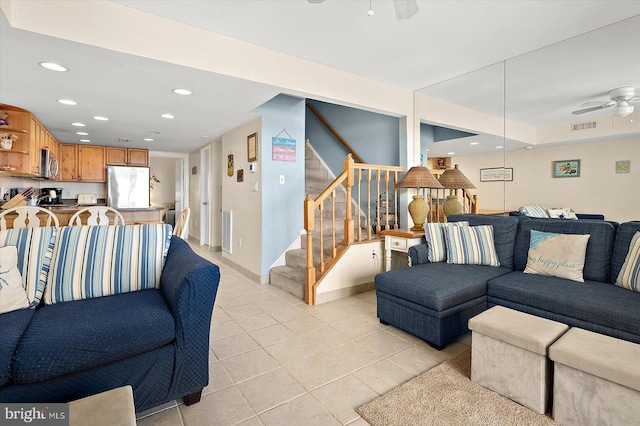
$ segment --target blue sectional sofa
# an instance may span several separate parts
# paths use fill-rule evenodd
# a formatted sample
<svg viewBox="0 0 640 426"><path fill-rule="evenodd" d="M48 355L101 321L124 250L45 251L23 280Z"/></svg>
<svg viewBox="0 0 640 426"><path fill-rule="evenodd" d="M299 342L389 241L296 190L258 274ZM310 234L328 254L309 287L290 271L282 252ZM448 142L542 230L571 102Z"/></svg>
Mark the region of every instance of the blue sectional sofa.
<svg viewBox="0 0 640 426"><path fill-rule="evenodd" d="M136 411L141 411L181 397L189 404L199 401L202 389L208 384L209 337L212 312L220 277L219 267L195 254L184 240L172 236L160 280L160 287L106 296L46 305L42 303L35 309L26 309L0 314L0 403L48 402L65 402L125 385L132 385Z"/></svg>
<svg viewBox="0 0 640 426"><path fill-rule="evenodd" d="M495 246L500 262L500 267L426 262L427 244L412 247L409 252L414 266L382 273L376 276L377 314L382 323L393 325L423 339L436 348L441 348L469 331L466 324L470 318L489 307L500 305L585 329L630 341L640 344L640 294L617 286L613 284L625 260L631 239L640 228L640 222L617 223L600 220L581 220L533 219L526 217L506 217L475 215L454 215L448 221L468 221L470 226L493 225ZM564 234L590 234L586 252L583 283L561 278L523 273L527 262L531 230Z"/></svg>

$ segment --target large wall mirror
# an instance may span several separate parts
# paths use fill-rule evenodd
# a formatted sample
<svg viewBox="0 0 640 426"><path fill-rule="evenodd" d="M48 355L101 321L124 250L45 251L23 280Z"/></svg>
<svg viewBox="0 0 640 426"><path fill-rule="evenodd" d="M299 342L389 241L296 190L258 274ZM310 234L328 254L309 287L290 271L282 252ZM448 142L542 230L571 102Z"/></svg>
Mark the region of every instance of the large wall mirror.
<svg viewBox="0 0 640 426"><path fill-rule="evenodd" d="M524 205L541 204L553 207L572 208L578 213L603 214L606 219L620 222L637 219L640 202L634 191L640 166L640 102L626 102L630 98L640 95L640 56L638 52L640 36L640 15L506 61L506 104L505 113L506 123L518 122L523 125L523 133L517 136L526 148L507 152L505 166L513 168L514 180L505 185L505 202L507 210L515 210Z"/></svg>
<svg viewBox="0 0 640 426"><path fill-rule="evenodd" d="M481 213L510 212L528 204L561 208L571 208L578 213L603 214L606 219L620 222L637 219L640 202L634 191L640 169L640 102L629 101L640 94L640 57L637 53L640 36L640 15L426 88L416 92L416 118L421 124L420 156L434 158L451 158L451 165L456 164L477 188L471 191L478 196Z"/></svg>
<svg viewBox="0 0 640 426"><path fill-rule="evenodd" d="M505 83L505 63L498 63L422 89L415 94L416 117L420 122L420 159L437 176L446 168L458 167L467 178L476 188L470 191L477 197L479 211L489 213L505 212L505 181L499 178L505 164L505 152L509 149L515 149L521 144L507 139L506 134L504 81ZM443 202L443 195L450 195L448 191L432 191L432 199L437 198L431 208L432 212L437 211ZM442 221L442 216L430 217L435 221Z"/></svg>

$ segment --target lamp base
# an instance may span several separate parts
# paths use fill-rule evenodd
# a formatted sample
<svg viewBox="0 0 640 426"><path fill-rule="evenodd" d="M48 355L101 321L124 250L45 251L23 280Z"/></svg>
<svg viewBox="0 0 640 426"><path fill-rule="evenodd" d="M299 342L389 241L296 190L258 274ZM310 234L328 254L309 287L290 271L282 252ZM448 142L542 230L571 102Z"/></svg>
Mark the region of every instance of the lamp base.
<svg viewBox="0 0 640 426"><path fill-rule="evenodd" d="M413 200L408 206L408 210L411 217L415 225L409 229L415 231L423 231L426 218L429 211L429 206L424 200L424 196L420 195L414 195Z"/></svg>
<svg viewBox="0 0 640 426"><path fill-rule="evenodd" d="M463 210L463 207L461 203L458 199L456 195L449 195L443 204L443 211L446 217L456 214L461 214Z"/></svg>

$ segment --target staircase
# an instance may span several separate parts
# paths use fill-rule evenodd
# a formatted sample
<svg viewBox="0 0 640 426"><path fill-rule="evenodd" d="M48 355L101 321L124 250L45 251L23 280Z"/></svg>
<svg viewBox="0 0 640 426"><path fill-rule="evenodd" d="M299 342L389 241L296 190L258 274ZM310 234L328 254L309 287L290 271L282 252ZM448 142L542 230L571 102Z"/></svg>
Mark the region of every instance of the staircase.
<svg viewBox="0 0 640 426"><path fill-rule="evenodd" d="M275 286L299 298L304 299L305 274L307 257L306 244L306 238L302 238L302 249L288 250L285 256L287 265L270 268L270 283ZM314 198L327 188L334 180L308 143L305 145L305 194L311 194ZM331 243L332 239L332 212L328 205L323 214L323 220L322 231L324 243L323 252L325 259L332 255ZM344 218L346 210L344 190L336 191L334 214L336 218ZM319 233L315 233L313 238L314 256L314 266L318 267L320 263L320 238ZM342 233L337 231L335 237L337 242L342 240Z"/></svg>

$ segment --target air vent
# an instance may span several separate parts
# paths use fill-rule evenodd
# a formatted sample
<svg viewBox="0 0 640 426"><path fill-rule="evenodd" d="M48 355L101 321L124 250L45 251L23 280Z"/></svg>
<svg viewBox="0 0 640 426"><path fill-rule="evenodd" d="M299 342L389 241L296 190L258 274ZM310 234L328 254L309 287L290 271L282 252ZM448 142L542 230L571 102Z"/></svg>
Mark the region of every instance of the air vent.
<svg viewBox="0 0 640 426"><path fill-rule="evenodd" d="M596 121L591 121L589 122L577 123L573 123L572 126L572 131L579 131L583 130L596 128Z"/></svg>
<svg viewBox="0 0 640 426"><path fill-rule="evenodd" d="M118 141L122 143L127 143L131 142L131 139L129 138L119 138Z"/></svg>

